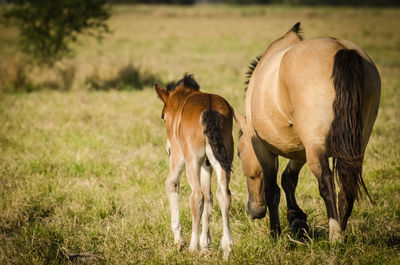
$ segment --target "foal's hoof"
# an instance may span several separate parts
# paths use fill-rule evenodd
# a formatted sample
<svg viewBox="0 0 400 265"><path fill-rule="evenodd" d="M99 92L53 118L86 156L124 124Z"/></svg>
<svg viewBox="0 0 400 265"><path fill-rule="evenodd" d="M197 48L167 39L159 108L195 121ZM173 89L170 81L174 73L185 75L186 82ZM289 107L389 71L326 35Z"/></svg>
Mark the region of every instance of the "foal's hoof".
<svg viewBox="0 0 400 265"><path fill-rule="evenodd" d="M207 247L202 248L204 247L202 247L200 251L200 255L203 256L204 256L210 253L210 249Z"/></svg>
<svg viewBox="0 0 400 265"><path fill-rule="evenodd" d="M186 242L183 240L178 241L176 244L175 242L175 246L178 251L182 251L185 246L186 246Z"/></svg>
<svg viewBox="0 0 400 265"><path fill-rule="evenodd" d="M223 259L224 261L228 261L230 255L232 251L232 249L228 249L230 250L224 250L223 253Z"/></svg>
<svg viewBox="0 0 400 265"><path fill-rule="evenodd" d="M233 244L231 239L223 238L221 242L221 244L223 251L223 260L226 261L228 260L231 253L233 249Z"/></svg>
<svg viewBox="0 0 400 265"><path fill-rule="evenodd" d="M293 220L292 221L290 224L290 228L291 232L300 238L304 238L306 233L308 233L309 230L306 220L297 218Z"/></svg>

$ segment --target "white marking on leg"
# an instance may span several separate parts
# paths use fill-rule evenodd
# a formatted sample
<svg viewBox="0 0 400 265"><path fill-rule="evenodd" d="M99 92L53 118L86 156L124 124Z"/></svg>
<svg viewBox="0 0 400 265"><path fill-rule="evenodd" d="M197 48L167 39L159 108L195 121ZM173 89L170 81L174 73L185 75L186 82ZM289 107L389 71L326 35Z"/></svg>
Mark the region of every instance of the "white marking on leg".
<svg viewBox="0 0 400 265"><path fill-rule="evenodd" d="M232 250L233 244L230 232L229 221L229 209L231 200L229 190L230 172L225 172L222 168L220 164L215 158L212 151L211 147L207 144L206 151L207 156L216 173L218 181L217 196L218 201L220 206L223 224L223 235L221 241L221 246L224 252L223 256L224 260L227 260Z"/></svg>
<svg viewBox="0 0 400 265"><path fill-rule="evenodd" d="M199 235L200 221L204 204L203 203L203 196L201 192L199 186L199 190L195 189L196 190L192 191L191 200L192 223L192 229L191 240L189 248L189 251L194 252L192 251L198 250L199 239Z"/></svg>
<svg viewBox="0 0 400 265"><path fill-rule="evenodd" d="M190 202L192 217L192 233L191 240L189 248L189 251L194 251L198 249L199 239L199 235L200 221L204 205L204 200L203 195L201 190L200 179L200 167L197 161L191 161L187 163L186 168L187 178L192 190L192 193L190 198Z"/></svg>
<svg viewBox="0 0 400 265"><path fill-rule="evenodd" d="M175 244L179 244L183 239L182 232L182 226L180 222L180 217L179 206L178 199L179 201L178 194L176 193L170 193L168 196L170 204L171 216L171 230L173 231L174 237L174 242Z"/></svg>
<svg viewBox="0 0 400 265"><path fill-rule="evenodd" d="M340 226L337 220L330 218L329 221L329 228L330 232L329 233L329 237L330 241L334 242L338 240L339 239L341 235L341 231Z"/></svg>
<svg viewBox="0 0 400 265"><path fill-rule="evenodd" d="M184 163L182 159L182 161L178 162L174 168L171 167L175 162L170 160L170 169L169 175L166 181L166 190L169 201L170 206L171 220L171 229L174 235L174 244L179 248L181 248L183 243L184 243L184 239L182 233L182 226L180 221L179 202L179 178L184 167Z"/></svg>
<svg viewBox="0 0 400 265"><path fill-rule="evenodd" d="M200 238L200 246L203 252L207 250L211 242L209 231L209 218L212 210L213 204L213 200L211 190L211 177L212 171L211 167L207 166L205 161L201 168L201 187L204 197L204 207L202 217L202 232Z"/></svg>
<svg viewBox="0 0 400 265"><path fill-rule="evenodd" d="M192 224L192 229L191 240L190 244L189 249L190 252L194 252L194 251L198 250L199 235L198 231L197 234L194 228L193 230L193 226ZM193 219L192 220L193 222Z"/></svg>

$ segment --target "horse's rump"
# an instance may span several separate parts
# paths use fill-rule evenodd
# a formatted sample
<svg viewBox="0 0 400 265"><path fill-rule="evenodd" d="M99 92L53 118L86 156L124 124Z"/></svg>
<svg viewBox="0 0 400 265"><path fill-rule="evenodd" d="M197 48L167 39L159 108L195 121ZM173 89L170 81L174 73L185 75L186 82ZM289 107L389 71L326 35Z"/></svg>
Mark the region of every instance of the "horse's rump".
<svg viewBox="0 0 400 265"><path fill-rule="evenodd" d="M362 58L355 50L341 49L335 55L332 77L336 95L333 103L334 117L332 124L331 137L331 145L333 156L333 169L337 176L348 200L353 200L357 198L360 193L360 185L362 186L369 198L369 195L362 178L362 164L363 160L362 143L362 132L363 128L362 119L362 92L364 85L365 72Z"/></svg>

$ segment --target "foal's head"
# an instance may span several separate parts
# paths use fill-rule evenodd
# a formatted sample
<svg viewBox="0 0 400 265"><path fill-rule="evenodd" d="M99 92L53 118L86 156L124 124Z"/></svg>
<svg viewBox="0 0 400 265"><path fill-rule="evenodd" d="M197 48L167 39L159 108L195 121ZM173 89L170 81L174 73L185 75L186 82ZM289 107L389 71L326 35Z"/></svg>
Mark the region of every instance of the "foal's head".
<svg viewBox="0 0 400 265"><path fill-rule="evenodd" d="M265 217L266 212L265 189L265 185L262 170L252 146L252 137L250 132L247 126L246 118L235 112L234 115L235 120L240 129L239 133L238 152L237 154L241 161L242 165L242 169L246 179L248 191L248 200L246 206L246 212L254 219L259 219Z"/></svg>
<svg viewBox="0 0 400 265"><path fill-rule="evenodd" d="M185 94L192 91L199 91L200 87L191 74L185 74L181 80L177 81L172 81L168 83L166 89L155 83L155 89L157 93L159 98L163 101L164 105L162 110L161 117L166 123L167 117L171 115L175 112L178 105L180 97L172 97L172 95L177 94Z"/></svg>

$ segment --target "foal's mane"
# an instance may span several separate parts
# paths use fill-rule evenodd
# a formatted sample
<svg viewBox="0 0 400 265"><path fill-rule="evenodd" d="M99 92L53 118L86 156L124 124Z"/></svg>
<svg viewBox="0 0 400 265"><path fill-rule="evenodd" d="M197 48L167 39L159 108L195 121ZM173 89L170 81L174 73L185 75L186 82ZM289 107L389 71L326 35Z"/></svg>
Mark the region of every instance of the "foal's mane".
<svg viewBox="0 0 400 265"><path fill-rule="evenodd" d="M167 87L166 87L169 92L174 91L176 87L182 84L184 85L184 87L191 89L195 91L199 91L200 87L194 78L192 74L185 73L183 78L178 81L172 81L167 84Z"/></svg>
<svg viewBox="0 0 400 265"><path fill-rule="evenodd" d="M249 65L246 73L247 81L245 82L246 86L245 91L247 91L248 86L251 77L256 67L263 56L275 46L277 46L277 44L281 44L281 43L286 37L290 35L290 33L295 33L298 40L298 41L302 41L303 39L302 31L300 26L300 22L297 22L286 34L272 43L267 49L264 54L257 56L256 59L252 60Z"/></svg>

